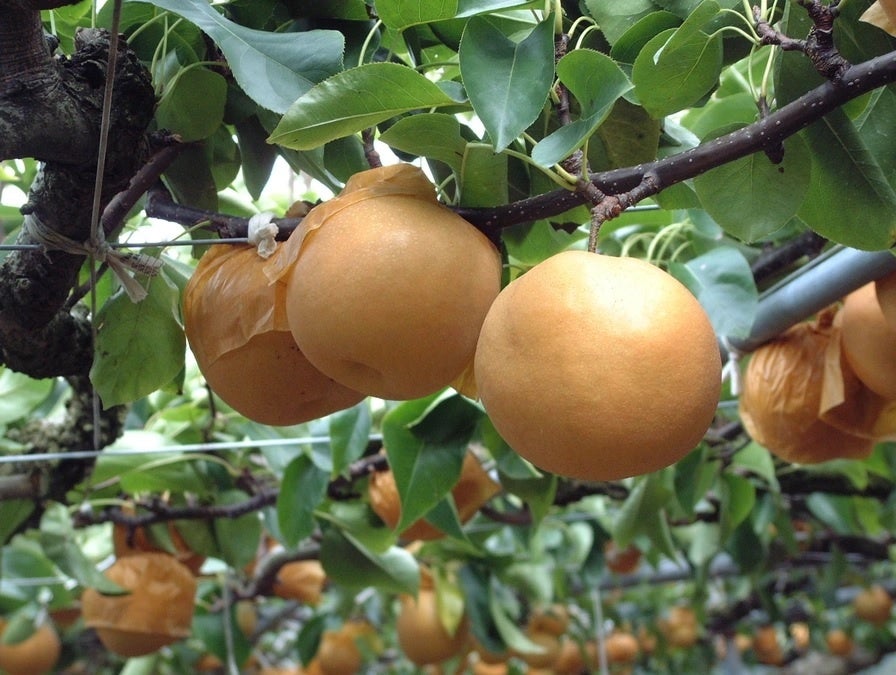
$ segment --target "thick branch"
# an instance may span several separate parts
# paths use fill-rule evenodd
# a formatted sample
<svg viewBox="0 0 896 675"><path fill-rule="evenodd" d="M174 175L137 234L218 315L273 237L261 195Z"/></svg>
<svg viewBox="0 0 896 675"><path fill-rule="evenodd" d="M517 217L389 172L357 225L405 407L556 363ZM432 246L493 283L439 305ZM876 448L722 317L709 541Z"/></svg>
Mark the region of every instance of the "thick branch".
<svg viewBox="0 0 896 675"><path fill-rule="evenodd" d="M84 261L84 256L57 251L24 250L11 253L0 268L0 357L8 366L35 377L87 374L92 360L90 328L85 316L68 312L64 304ZM152 116L154 95L148 75L133 53L123 48L115 81L110 141L103 187L103 205L126 186L148 152L145 133ZM76 241L85 241L89 238L96 156L89 165L77 165L67 162L46 162L33 184L24 211L34 214L46 227ZM65 87L57 87L58 106L53 116L64 120L72 100L77 100L83 118L91 118L90 130L82 133L83 139L68 138L68 147L77 148L82 141L95 149L97 145L106 56L110 37L102 31L84 30L79 33L77 42L79 50L59 73ZM0 130L4 111L16 107L0 96ZM38 243L24 231L18 241L23 244Z"/></svg>
<svg viewBox="0 0 896 675"><path fill-rule="evenodd" d="M44 161L56 161L72 164L86 164L96 157L96 108L81 106L84 90L96 89L96 83L72 77L69 62L53 59L44 36L39 12L31 9L15 9L0 6L0 159L31 157Z"/></svg>

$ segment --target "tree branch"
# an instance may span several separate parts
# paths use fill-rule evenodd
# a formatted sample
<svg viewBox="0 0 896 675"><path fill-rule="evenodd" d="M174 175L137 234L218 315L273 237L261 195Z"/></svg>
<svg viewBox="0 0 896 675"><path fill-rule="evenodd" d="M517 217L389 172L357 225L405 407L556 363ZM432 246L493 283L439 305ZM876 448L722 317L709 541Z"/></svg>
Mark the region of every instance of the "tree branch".
<svg viewBox="0 0 896 675"><path fill-rule="evenodd" d="M82 255L53 250L25 250L12 252L0 267L0 357L9 367L34 377L87 375L93 358L90 324L85 312L69 312L64 303L86 258ZM51 120L45 120L40 133L50 139L62 128L67 141L66 148L75 155L66 162L46 161L34 182L23 212L35 215L47 228L76 241L89 239L96 157L83 164L78 154L82 142L96 153L106 58L110 41L108 34L98 30L81 30L76 40L78 50L58 73L60 85L54 88L48 101L57 103ZM154 94L148 74L135 55L123 45L114 90L111 139L104 178L103 205L125 188L147 154L148 146L145 133L152 116ZM73 128L64 126L71 106L77 100L81 115L92 120L88 130L81 129L76 139ZM0 131L4 114L16 108L17 102L0 96ZM23 231L17 243L38 244L28 232ZM42 156L39 146L32 148L29 156ZM18 128L13 134L0 133L0 140L20 133ZM45 86L45 82L39 79L28 86ZM63 120L61 128L55 120Z"/></svg>
<svg viewBox="0 0 896 675"><path fill-rule="evenodd" d="M652 174L663 189L700 175L713 168L755 153L780 142L807 127L847 102L872 90L896 81L896 52L892 52L848 68L843 74L841 83L826 82L754 123L687 151L656 161L632 167L611 170L590 174L590 181L606 195L621 195L634 189L643 182L645 175ZM484 231L494 231L504 227L558 215L585 202L585 195L561 189L502 206L491 208L456 208L457 213Z"/></svg>

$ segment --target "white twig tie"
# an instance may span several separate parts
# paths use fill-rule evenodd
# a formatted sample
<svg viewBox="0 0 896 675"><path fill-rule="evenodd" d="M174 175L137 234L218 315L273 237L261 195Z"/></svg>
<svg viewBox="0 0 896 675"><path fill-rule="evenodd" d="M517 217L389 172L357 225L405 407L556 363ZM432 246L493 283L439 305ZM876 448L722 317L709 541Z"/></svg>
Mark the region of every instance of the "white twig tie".
<svg viewBox="0 0 896 675"><path fill-rule="evenodd" d="M739 396L742 390L742 375L740 365L740 361L744 354L731 344L727 336L723 336L721 339L722 344L726 351L728 356L727 360L722 369L722 382L730 380L730 391L733 396Z"/></svg>
<svg viewBox="0 0 896 675"><path fill-rule="evenodd" d="M135 272L150 276L157 275L162 265L162 261L149 255L118 250L111 247L105 239L105 235L100 228L97 240L91 239L84 242L78 242L49 228L32 213L25 215L23 226L24 231L46 250L59 250L70 254L90 256L101 263L106 263L117 276L132 302L139 302L147 296L147 291L131 273Z"/></svg>
<svg viewBox="0 0 896 675"><path fill-rule="evenodd" d="M251 216L248 223L248 242L256 247L258 255L265 259L269 258L275 252L277 245L276 236L279 230L277 226L271 222L275 215L270 212L263 212Z"/></svg>

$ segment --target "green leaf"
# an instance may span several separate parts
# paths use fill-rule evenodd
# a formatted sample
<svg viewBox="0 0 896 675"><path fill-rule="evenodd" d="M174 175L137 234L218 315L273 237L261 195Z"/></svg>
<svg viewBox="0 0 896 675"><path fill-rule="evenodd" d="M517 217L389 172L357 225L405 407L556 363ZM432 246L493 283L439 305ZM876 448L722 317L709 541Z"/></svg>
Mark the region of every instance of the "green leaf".
<svg viewBox="0 0 896 675"><path fill-rule="evenodd" d="M862 531L861 525L857 519L853 506L853 497L843 496L816 492L809 495L806 499L806 504L812 514L839 534L850 534Z"/></svg>
<svg viewBox="0 0 896 675"><path fill-rule="evenodd" d="M276 149L266 142L267 134L257 117L252 116L235 124L239 147L242 173L249 193L253 199L257 200L270 177L277 155Z"/></svg>
<svg viewBox="0 0 896 675"><path fill-rule="evenodd" d="M800 136L793 136L784 142L784 160L774 165L764 153L756 153L715 168L695 178L693 184L702 206L727 233L745 242L754 242L782 228L800 210L810 185L812 160L805 143Z"/></svg>
<svg viewBox="0 0 896 675"><path fill-rule="evenodd" d="M633 64L642 48L654 37L665 30L677 28L681 24L681 20L671 12L660 11L648 14L639 19L614 41L609 55L619 63Z"/></svg>
<svg viewBox="0 0 896 675"><path fill-rule="evenodd" d="M380 135L380 140L395 149L404 152L437 160L445 163L456 172L460 172L467 142L461 134L461 123L453 116L441 113L422 113L402 118Z"/></svg>
<svg viewBox="0 0 896 675"><path fill-rule="evenodd" d="M214 533L221 556L224 561L234 568L241 569L254 560L262 534L262 523L257 511L252 511L241 516L234 518L216 518L214 522ZM217 495L217 505L224 506L241 504L249 499L249 495L240 490L227 490Z"/></svg>
<svg viewBox="0 0 896 675"><path fill-rule="evenodd" d="M232 655L236 663L245 663L253 646L240 629L236 619L236 603L232 603L227 612L204 612L200 603L191 626L192 636L203 644L204 649L218 657L223 663L227 663L228 659ZM230 625L225 627L225 616ZM149 672L154 673L159 672L154 668Z"/></svg>
<svg viewBox="0 0 896 675"><path fill-rule="evenodd" d="M674 493L666 483L663 472L657 472L638 478L633 489L617 513L612 529L612 537L620 547L625 547L640 535L648 536L660 549L662 553L674 558L675 553L672 545L665 514L665 506L674 497Z"/></svg>
<svg viewBox="0 0 896 675"><path fill-rule="evenodd" d="M491 576L489 587L489 608L496 627L502 641L508 648L521 654L535 654L543 651L542 647L528 638L518 625L520 610L517 600L509 589L501 584L497 577Z"/></svg>
<svg viewBox="0 0 896 675"><path fill-rule="evenodd" d="M35 509L35 504L33 500L27 499L9 499L0 502L0 546L6 543L9 538L13 535L21 524L24 523Z"/></svg>
<svg viewBox="0 0 896 675"><path fill-rule="evenodd" d="M344 71L316 85L295 101L268 138L269 142L300 150L310 150L332 140L356 133L403 113L429 108L457 104L441 88L413 69L394 63L378 62L364 65Z"/></svg>
<svg viewBox="0 0 896 675"><path fill-rule="evenodd" d="M190 142L206 138L216 131L223 121L227 90L227 83L223 76L205 68L191 67L179 72L166 86L156 108L156 121L159 127L178 134L184 142Z"/></svg>
<svg viewBox="0 0 896 675"><path fill-rule="evenodd" d="M484 17L474 17L467 24L460 45L458 55L462 79L472 105L488 133L496 151L504 150L519 135L536 120L544 105L553 80L554 70L553 16L541 22L519 44L511 40L494 24Z"/></svg>
<svg viewBox="0 0 896 675"><path fill-rule="evenodd" d="M366 399L354 407L332 414L329 419L329 429L332 464L332 477L334 478L343 472L354 461L361 457L367 449L372 423L371 412L369 403Z"/></svg>
<svg viewBox="0 0 896 675"><path fill-rule="evenodd" d="M688 515L693 515L697 504L704 498L711 487L718 473L718 462L707 461L708 449L706 445L702 444L674 466L674 484L676 496L680 505Z"/></svg>
<svg viewBox="0 0 896 675"><path fill-rule="evenodd" d="M399 492L402 510L402 517L396 529L400 531L435 507L448 493L458 480L468 443L475 428L475 422L482 414L478 408L461 396L453 394L448 396L434 396L403 403L390 410L383 419L383 441Z"/></svg>
<svg viewBox="0 0 896 675"><path fill-rule="evenodd" d="M39 534L39 540L44 553L59 569L85 587L92 587L105 594L121 594L123 589L106 578L86 556L77 538L69 512L63 504L53 502L47 506L41 519Z"/></svg>
<svg viewBox="0 0 896 675"><path fill-rule="evenodd" d="M116 294L100 310L97 317L98 328L94 362L89 375L97 390L105 408L134 401L153 392L172 380L184 366L185 338L179 322L179 295L176 285L167 280L164 272L148 281L148 296L136 304L123 292Z"/></svg>
<svg viewBox="0 0 896 675"><path fill-rule="evenodd" d="M376 553L364 547L350 535L333 528L326 531L322 539L320 559L328 577L335 583L350 589L360 589L374 587L385 592L416 594L419 588L420 574L418 563L411 553L395 545L383 553Z"/></svg>
<svg viewBox="0 0 896 675"><path fill-rule="evenodd" d="M745 520L755 505L756 497L756 490L754 485L747 479L731 473L723 473L718 484L721 507L721 518L722 536L725 537Z"/></svg>
<svg viewBox="0 0 896 675"><path fill-rule="evenodd" d="M376 10L378 18L389 28L400 31L411 26L450 19L456 16L458 5L458 0L376 0Z"/></svg>
<svg viewBox="0 0 896 675"><path fill-rule="evenodd" d="M295 458L287 467L284 473L276 505L278 524L284 543L288 547L293 548L302 540L311 535L315 526L313 515L314 510L326 494L329 478L329 473L317 467L308 456L303 454Z"/></svg>
<svg viewBox="0 0 896 675"><path fill-rule="evenodd" d="M491 595L489 591L493 574L487 566L468 563L463 565L458 574L458 580L466 598L466 609L471 622L471 630L477 641L487 650L492 653L500 653L506 648L497 627L490 608L490 599Z"/></svg>
<svg viewBox="0 0 896 675"><path fill-rule="evenodd" d="M566 54L557 64L557 76L579 103L580 109L580 118L558 129L537 143L531 153L532 159L542 166L547 167L560 162L584 144L609 115L616 101L633 86L628 78L613 60L599 52L586 49L578 49Z"/></svg>
<svg viewBox="0 0 896 675"><path fill-rule="evenodd" d="M315 514L320 520L330 522L346 534L351 536L353 541L365 549L379 553L383 553L396 543L397 537L393 531L383 527L379 518L375 516L368 504L358 501L352 502L334 501L330 500L324 502Z"/></svg>
<svg viewBox="0 0 896 675"><path fill-rule="evenodd" d="M632 71L632 79L639 102L654 118L660 118L694 104L716 84L721 69L723 52L721 37L712 37L694 28L690 18L681 27L664 31L649 41L636 58Z"/></svg>
<svg viewBox="0 0 896 675"><path fill-rule="evenodd" d="M53 388L53 379L34 379L24 374L4 368L0 374L0 424L4 425L24 417L49 396Z"/></svg>
<svg viewBox="0 0 896 675"><path fill-rule="evenodd" d="M602 31L612 46L626 31L641 19L657 9L651 0L585 0L585 5L590 13L597 21Z"/></svg>
<svg viewBox="0 0 896 675"><path fill-rule="evenodd" d="M491 145L483 143L470 143L465 146L458 178L460 190L460 204L464 206L487 207L505 204L509 201L508 192L508 157L503 154L495 154Z"/></svg>
<svg viewBox="0 0 896 675"><path fill-rule="evenodd" d="M798 215L811 229L836 242L859 249L878 250L889 248L896 243L896 191L890 186L880 167L843 111L835 110L802 132L811 153L813 162L810 188ZM856 216L861 220L857 227ZM844 217L851 213L855 217Z"/></svg>
<svg viewBox="0 0 896 675"><path fill-rule="evenodd" d="M158 452L159 448L170 446L170 438L156 432L128 430L118 439L105 448L98 458L90 479L95 483L118 483L115 488L130 492L160 492L167 491L206 494L208 490L208 478L197 473L193 465L197 457L188 453L168 452ZM147 451L137 453L132 450Z"/></svg>
<svg viewBox="0 0 896 675"><path fill-rule="evenodd" d="M714 249L683 264L671 263L668 270L695 295L707 313L717 335L722 336L743 337L747 336L753 323L758 305L758 293L749 264L738 249L728 246L722 246Z"/></svg>
<svg viewBox="0 0 896 675"><path fill-rule="evenodd" d="M205 0L150 0L152 4L182 16L200 28L212 38L224 54L228 65L239 85L258 105L278 113L284 113L294 101L307 91L313 84L341 69L344 38L337 30L312 30L299 33L277 33L247 28L226 19Z"/></svg>
<svg viewBox="0 0 896 675"><path fill-rule="evenodd" d="M725 549L744 572L749 573L765 562L767 551L764 541L757 535L755 525L747 519L737 527L727 541Z"/></svg>
<svg viewBox="0 0 896 675"><path fill-rule="evenodd" d="M751 442L733 455L732 466L749 472L763 479L772 487L775 492L780 492L780 487L778 481L772 456L767 450L755 442Z"/></svg>

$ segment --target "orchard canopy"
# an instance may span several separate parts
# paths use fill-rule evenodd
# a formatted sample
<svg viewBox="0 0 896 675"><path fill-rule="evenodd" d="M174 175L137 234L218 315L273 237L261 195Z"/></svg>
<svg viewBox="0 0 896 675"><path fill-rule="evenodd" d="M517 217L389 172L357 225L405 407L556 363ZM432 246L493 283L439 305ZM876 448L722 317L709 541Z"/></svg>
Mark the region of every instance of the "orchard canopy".
<svg viewBox="0 0 896 675"><path fill-rule="evenodd" d="M448 0L0 0L0 593L1 673L605 673L884 672L896 645L894 539L896 528L896 259L896 2L888 0Z"/></svg>

